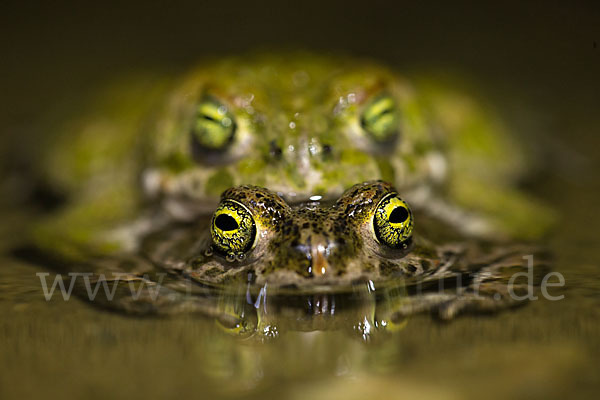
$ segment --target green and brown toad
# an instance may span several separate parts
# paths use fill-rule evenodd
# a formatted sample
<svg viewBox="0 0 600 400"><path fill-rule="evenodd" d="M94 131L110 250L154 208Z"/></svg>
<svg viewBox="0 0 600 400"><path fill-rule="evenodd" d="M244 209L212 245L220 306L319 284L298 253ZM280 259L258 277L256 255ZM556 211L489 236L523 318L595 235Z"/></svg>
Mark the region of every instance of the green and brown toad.
<svg viewBox="0 0 600 400"><path fill-rule="evenodd" d="M117 305L130 310L140 304L160 312L199 301L204 312L215 308L204 303L205 297L183 300L176 293L182 282L196 282L202 287L242 280L246 284L301 288L308 291L333 290L360 282L383 282L398 278L467 279L467 283L451 296L413 302L412 309L424 310L454 304L455 309L501 307L512 303L495 282L504 280L504 271L521 264L523 252L510 245L480 245L479 240L537 238L547 230L553 214L516 188L515 182L526 172L529 163L518 141L493 116L464 95L429 82L417 85L377 63L354 59L300 54L250 56L213 61L179 79L133 81L110 89L96 99L91 112L54 137L38 163L45 182L66 194L63 206L33 227L32 240L38 248L78 268L91 268L96 272L124 272L130 280L157 284L156 279L139 278L142 274L167 271L174 300L161 303L134 301L123 296ZM423 221L434 220L434 229L413 225L413 212L424 216ZM472 290L475 283L489 289L486 296ZM450 232L442 242L435 242L442 232Z"/></svg>
<svg viewBox="0 0 600 400"><path fill-rule="evenodd" d="M180 79L144 80L117 85L94 101L90 115L70 124L61 135L54 136L39 165L47 183L61 189L68 199L62 211L37 228L36 242L57 252L85 258L91 250L101 253L132 249L138 241L132 239L170 219L189 221L214 209L223 190L246 183L266 187L292 202L314 199L334 199L355 183L381 178L395 185L411 205L448 223L459 231L482 237L537 237L547 229L552 213L515 188L514 182L526 171L528 164L520 145L499 122L466 96L436 86L432 81L415 87L405 78L376 63L356 59L297 54L233 57L204 65ZM141 220L142 210L154 207L164 211L164 217ZM111 231L126 232L127 240L117 234L104 234Z"/></svg>

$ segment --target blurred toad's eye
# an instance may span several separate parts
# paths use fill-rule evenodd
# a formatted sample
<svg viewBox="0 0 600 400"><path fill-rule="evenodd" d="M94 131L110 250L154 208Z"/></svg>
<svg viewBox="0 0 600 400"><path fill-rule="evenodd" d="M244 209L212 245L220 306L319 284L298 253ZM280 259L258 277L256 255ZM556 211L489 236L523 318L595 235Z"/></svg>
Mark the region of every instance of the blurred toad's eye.
<svg viewBox="0 0 600 400"><path fill-rule="evenodd" d="M209 150L223 150L232 140L235 134L236 126L233 116L224 105L212 98L207 98L198 104L195 120L192 129L193 139L202 147Z"/></svg>
<svg viewBox="0 0 600 400"><path fill-rule="evenodd" d="M252 249L254 245L256 236L256 228L253 217L247 208L237 201L227 199L222 201L213 216L211 223L211 234L214 245L219 252L226 255L237 254L246 252Z"/></svg>
<svg viewBox="0 0 600 400"><path fill-rule="evenodd" d="M386 142L396 137L399 133L400 113L394 98L388 95L380 95L366 105L362 113L360 121L362 127L376 142Z"/></svg>
<svg viewBox="0 0 600 400"><path fill-rule="evenodd" d="M373 219L373 228L376 240L380 243L396 249L401 249L406 248L412 235L413 225L413 215L408 205L393 192L382 199L377 206Z"/></svg>

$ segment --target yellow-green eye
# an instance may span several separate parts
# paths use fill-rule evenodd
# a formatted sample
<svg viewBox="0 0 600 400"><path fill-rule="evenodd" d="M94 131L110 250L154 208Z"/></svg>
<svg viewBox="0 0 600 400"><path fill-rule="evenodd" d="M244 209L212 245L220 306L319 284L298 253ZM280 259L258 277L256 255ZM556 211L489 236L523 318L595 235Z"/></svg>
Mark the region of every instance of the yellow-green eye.
<svg viewBox="0 0 600 400"><path fill-rule="evenodd" d="M396 249L405 248L412 235L413 225L413 215L408 205L394 193L392 193L382 199L377 206L373 220L373 225L375 236L378 242Z"/></svg>
<svg viewBox="0 0 600 400"><path fill-rule="evenodd" d="M197 112L192 131L194 138L199 145L210 150L223 150L231 141L235 133L236 125L232 114L226 109L228 108L214 99L210 98L201 102L197 108Z"/></svg>
<svg viewBox="0 0 600 400"><path fill-rule="evenodd" d="M256 234L256 228L253 217L246 207L234 200L223 200L215 212L211 222L211 234L214 245L218 251L227 255L234 255L249 251L254 245Z"/></svg>
<svg viewBox="0 0 600 400"><path fill-rule="evenodd" d="M399 129L400 115L395 99L388 95L383 95L377 97L366 105L361 117L361 125L365 131L369 133L373 139L379 142L385 142L390 140L397 136Z"/></svg>

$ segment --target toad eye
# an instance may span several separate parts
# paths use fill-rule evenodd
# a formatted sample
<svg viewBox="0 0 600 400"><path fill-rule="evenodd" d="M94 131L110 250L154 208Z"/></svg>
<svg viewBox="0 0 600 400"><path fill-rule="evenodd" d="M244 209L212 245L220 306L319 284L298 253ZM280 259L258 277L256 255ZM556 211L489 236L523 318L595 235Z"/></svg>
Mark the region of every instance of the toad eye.
<svg viewBox="0 0 600 400"><path fill-rule="evenodd" d="M222 201L213 216L211 223L211 234L213 243L217 250L226 255L243 253L249 251L254 247L256 236L256 226L251 213L247 208L237 201L227 199Z"/></svg>
<svg viewBox="0 0 600 400"><path fill-rule="evenodd" d="M236 129L236 124L234 118L225 105L212 98L208 98L199 103L197 108L195 120L192 129L192 136L196 143L203 148L210 150L224 150L233 139Z"/></svg>
<svg viewBox="0 0 600 400"><path fill-rule="evenodd" d="M361 115L360 122L363 129L377 142L387 142L397 137L399 130L400 114L395 99L388 95L380 95L366 105Z"/></svg>
<svg viewBox="0 0 600 400"><path fill-rule="evenodd" d="M413 225L413 216L408 204L398 197L396 193L391 193L382 199L377 206L373 219L373 229L377 242L396 249L404 249L408 244L412 235Z"/></svg>

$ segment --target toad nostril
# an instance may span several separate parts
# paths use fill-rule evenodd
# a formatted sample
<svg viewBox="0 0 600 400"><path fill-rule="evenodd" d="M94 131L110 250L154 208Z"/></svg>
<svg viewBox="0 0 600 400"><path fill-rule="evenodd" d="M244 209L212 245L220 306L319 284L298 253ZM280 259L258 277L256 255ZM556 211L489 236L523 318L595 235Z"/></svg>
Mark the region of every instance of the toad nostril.
<svg viewBox="0 0 600 400"><path fill-rule="evenodd" d="M302 243L298 242L298 240L295 240L291 242L291 248L296 252L303 255L306 259L311 259L311 251L310 244Z"/></svg>
<svg viewBox="0 0 600 400"><path fill-rule="evenodd" d="M332 146L328 144L323 144L321 148L321 150L320 155L323 161L331 162L333 159L334 155Z"/></svg>
<svg viewBox="0 0 600 400"><path fill-rule="evenodd" d="M274 140L270 142L269 146L269 153L274 159L279 160L281 159L282 155L282 151L281 147L277 145L277 144Z"/></svg>

